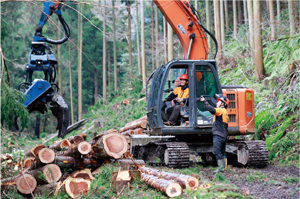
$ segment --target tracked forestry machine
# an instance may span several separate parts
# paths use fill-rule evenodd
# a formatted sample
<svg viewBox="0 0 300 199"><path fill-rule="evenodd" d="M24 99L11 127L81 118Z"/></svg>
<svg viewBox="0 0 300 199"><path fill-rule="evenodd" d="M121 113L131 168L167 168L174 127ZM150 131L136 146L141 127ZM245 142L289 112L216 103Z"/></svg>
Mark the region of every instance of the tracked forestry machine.
<svg viewBox="0 0 300 199"><path fill-rule="evenodd" d="M227 111L229 116L228 133L228 137L255 134L254 93L252 89L242 86L227 86L221 85L219 80L217 64L215 60L210 60L210 52L205 33L211 36L216 46L216 51L212 57L215 58L217 51L217 42L213 35L202 26L200 20L199 15L188 0L174 0L170 1L156 0L154 1L177 35L181 43L184 54L184 59L180 60L173 60L161 66L152 73L147 82L147 88L151 81L150 90L147 94L147 121L149 129L145 132L150 136L132 135L131 140L131 151L135 158L142 159L151 164L160 164L172 167L188 167L191 153L195 153L201 156L202 160L209 163L216 162L213 154L212 129L213 115L207 110L199 99L202 94L212 106L216 106L215 94L224 94L230 100ZM259 140L253 141L249 141L234 138L227 141L226 150L229 164L239 164L254 167L265 167L268 163L268 151L265 142ZM188 118L181 117L180 121L174 126L166 126L163 122L167 121L166 109L172 105L162 102L174 88L174 81L183 74L187 74L189 78L189 109Z"/></svg>

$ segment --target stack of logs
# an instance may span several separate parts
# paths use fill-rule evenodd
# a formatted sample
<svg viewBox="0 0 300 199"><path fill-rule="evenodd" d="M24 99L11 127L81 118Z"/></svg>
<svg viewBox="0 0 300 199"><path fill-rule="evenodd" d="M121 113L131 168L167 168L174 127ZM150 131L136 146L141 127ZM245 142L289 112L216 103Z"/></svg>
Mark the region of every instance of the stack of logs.
<svg viewBox="0 0 300 199"><path fill-rule="evenodd" d="M145 134L143 131L146 130L147 124L147 116L144 116L139 119L132 122L128 123L123 127L120 129L120 133L125 136L130 148L130 135ZM126 159L127 158L131 158L132 156L132 154L130 154L129 149L128 150L125 154Z"/></svg>
<svg viewBox="0 0 300 199"><path fill-rule="evenodd" d="M125 137L119 133L114 132L110 133L105 133L95 136L92 141L89 142L85 141L85 135L77 136L73 136L63 140L55 142L47 148L41 144L37 145L29 151L25 153L26 157L22 163L23 169L17 176L0 180L2 189L9 185L15 185L21 194L31 194L32 196L38 194L45 194L57 189L65 191L70 197L74 198L81 194L85 194L90 188L91 180L95 179L91 171L97 169L105 162L123 157L128 148L128 144ZM62 169L72 170L72 173L62 173Z"/></svg>

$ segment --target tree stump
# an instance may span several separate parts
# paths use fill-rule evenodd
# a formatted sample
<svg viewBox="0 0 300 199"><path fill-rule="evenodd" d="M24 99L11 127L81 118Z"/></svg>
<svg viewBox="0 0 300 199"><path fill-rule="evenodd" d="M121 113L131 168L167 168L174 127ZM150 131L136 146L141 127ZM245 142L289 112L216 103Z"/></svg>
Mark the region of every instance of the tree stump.
<svg viewBox="0 0 300 199"><path fill-rule="evenodd" d="M182 190L181 186L177 183L173 181L170 180L160 179L157 177L143 173L141 175L141 180L145 182L149 185L157 190L162 192L163 193L167 196L172 198L173 197L179 196L182 192Z"/></svg>
<svg viewBox="0 0 300 199"><path fill-rule="evenodd" d="M62 174L60 168L60 167L55 164L49 164L42 167L28 172L30 174L34 177L39 184L55 183L56 182L61 178Z"/></svg>
<svg viewBox="0 0 300 199"><path fill-rule="evenodd" d="M86 196L88 190L90 190L90 186L91 182L88 180L87 180L80 178L75 178L69 177L65 182L65 189L68 194L71 198L73 198L77 197L81 195L85 195Z"/></svg>
<svg viewBox="0 0 300 199"><path fill-rule="evenodd" d="M111 158L117 159L121 158L128 148L128 144L125 137L122 135L118 133L109 133L111 134L107 134L100 136L98 140L93 140L92 145L93 152L92 156L96 159Z"/></svg>
<svg viewBox="0 0 300 199"><path fill-rule="evenodd" d="M60 151L64 148L69 148L71 146L71 142L67 139L63 139L65 140L62 140L53 144L54 145L50 145L49 148L57 151Z"/></svg>
<svg viewBox="0 0 300 199"><path fill-rule="evenodd" d="M16 182L17 190L23 194L29 194L35 190L37 186L37 182L35 178L31 175L29 174L25 174L23 175L22 175L18 178Z"/></svg>
<svg viewBox="0 0 300 199"><path fill-rule="evenodd" d="M93 180L95 179L92 174L90 169L83 169L85 170L74 171L71 175L71 177L76 178L81 178L92 181Z"/></svg>

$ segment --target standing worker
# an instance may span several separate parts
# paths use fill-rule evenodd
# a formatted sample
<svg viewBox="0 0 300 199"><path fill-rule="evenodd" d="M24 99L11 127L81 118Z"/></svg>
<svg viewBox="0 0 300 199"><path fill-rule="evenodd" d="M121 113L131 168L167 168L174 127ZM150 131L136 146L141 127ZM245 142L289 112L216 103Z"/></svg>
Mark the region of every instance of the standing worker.
<svg viewBox="0 0 300 199"><path fill-rule="evenodd" d="M204 104L207 110L214 115L213 122L212 132L213 136L213 153L215 156L217 160L218 167L220 167L214 172L221 172L227 165L226 147L226 143L228 132L228 120L229 122L228 114L226 109L228 106L229 102L228 98L223 95L224 94L220 94L218 95L214 95L216 96L218 101L215 108L210 105L203 96L201 96L200 101L204 102Z"/></svg>

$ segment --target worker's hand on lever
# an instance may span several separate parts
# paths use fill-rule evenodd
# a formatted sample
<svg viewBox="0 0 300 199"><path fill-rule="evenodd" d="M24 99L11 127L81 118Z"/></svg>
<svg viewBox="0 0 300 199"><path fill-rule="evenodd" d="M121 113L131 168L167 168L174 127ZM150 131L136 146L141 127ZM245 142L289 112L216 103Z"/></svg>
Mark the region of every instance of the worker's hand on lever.
<svg viewBox="0 0 300 199"><path fill-rule="evenodd" d="M167 99L165 99L164 98L163 103L167 102Z"/></svg>
<svg viewBox="0 0 300 199"><path fill-rule="evenodd" d="M180 102L178 103L183 102L183 98L177 98L177 102Z"/></svg>
<svg viewBox="0 0 300 199"><path fill-rule="evenodd" d="M202 102L206 100L201 94L200 101L202 101Z"/></svg>

